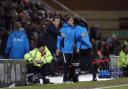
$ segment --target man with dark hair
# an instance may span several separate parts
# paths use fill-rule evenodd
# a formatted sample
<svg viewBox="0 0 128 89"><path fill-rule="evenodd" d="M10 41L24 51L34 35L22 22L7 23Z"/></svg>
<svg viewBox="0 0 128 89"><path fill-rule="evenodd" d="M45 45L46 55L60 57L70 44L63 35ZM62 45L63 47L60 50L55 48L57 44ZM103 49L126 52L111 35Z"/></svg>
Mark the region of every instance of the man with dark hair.
<svg viewBox="0 0 128 89"><path fill-rule="evenodd" d="M74 40L75 34L75 30L73 24L74 26L73 18L69 16L65 18L65 22L63 26L60 30L60 35L58 37L57 42L57 46L56 55L59 55L60 52L63 57L64 67L64 74L63 81L65 82L72 81L74 80L70 77L74 77L70 75L73 73L71 73L71 69L73 54L73 49L75 38Z"/></svg>
<svg viewBox="0 0 128 89"><path fill-rule="evenodd" d="M79 25L79 21L77 20L75 20L75 27L76 35L75 33L76 38L77 42L76 40L77 46L77 53L79 53L80 65L81 72L82 71L86 71L84 70L88 71L86 70L90 69L93 76L93 81L96 81L96 68L94 67L97 67L93 64L92 63L93 55L91 53L92 46L90 41L88 32L86 27L83 27Z"/></svg>
<svg viewBox="0 0 128 89"><path fill-rule="evenodd" d="M56 49L57 37L59 33L60 25L60 18L56 16L57 17L54 17L52 22L48 24L47 29L46 36L44 38L45 43L48 48L53 56L54 56L53 59L52 63L51 64L51 75L54 75L52 76L56 75L56 72L58 72L58 66L57 68L58 64L58 61L56 60L54 60Z"/></svg>
<svg viewBox="0 0 128 89"><path fill-rule="evenodd" d="M52 19L54 20L49 24L48 23L47 30L47 34L45 39L45 43L49 49L53 56L56 50L56 47L57 37L59 33L60 25L60 18L58 17L56 17ZM52 45L51 46L51 44L52 44Z"/></svg>

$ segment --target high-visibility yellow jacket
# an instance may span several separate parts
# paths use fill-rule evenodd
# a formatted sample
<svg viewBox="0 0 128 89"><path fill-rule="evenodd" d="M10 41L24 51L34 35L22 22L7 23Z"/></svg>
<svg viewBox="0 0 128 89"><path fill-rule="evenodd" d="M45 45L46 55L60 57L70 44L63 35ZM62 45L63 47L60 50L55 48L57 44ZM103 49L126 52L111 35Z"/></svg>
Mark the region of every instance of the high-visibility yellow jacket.
<svg viewBox="0 0 128 89"><path fill-rule="evenodd" d="M40 67L47 63L51 63L52 59L53 59L52 55L47 47L45 46L44 52L46 52L46 54L42 56L41 55L41 54L38 49L39 48L36 48L28 53L27 52L24 56L24 59L28 61L28 63L34 63L35 66L39 66ZM37 60L42 62L40 63L36 63L32 61Z"/></svg>
<svg viewBox="0 0 128 89"><path fill-rule="evenodd" d="M125 43L123 44L128 46L128 41L126 39L124 42Z"/></svg>
<svg viewBox="0 0 128 89"><path fill-rule="evenodd" d="M128 66L128 54L127 54L123 51L121 51L119 55L119 65L120 67L124 67Z"/></svg>

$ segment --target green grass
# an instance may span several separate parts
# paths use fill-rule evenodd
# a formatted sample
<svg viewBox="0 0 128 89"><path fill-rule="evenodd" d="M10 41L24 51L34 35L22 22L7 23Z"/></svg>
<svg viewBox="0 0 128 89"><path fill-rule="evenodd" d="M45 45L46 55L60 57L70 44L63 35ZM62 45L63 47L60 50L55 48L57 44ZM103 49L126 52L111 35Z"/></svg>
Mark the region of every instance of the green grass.
<svg viewBox="0 0 128 89"><path fill-rule="evenodd" d="M128 86L123 86L119 87L107 88L108 89L128 89Z"/></svg>
<svg viewBox="0 0 128 89"><path fill-rule="evenodd" d="M84 82L72 83L64 84L66 83L60 84L53 84L39 85L25 86L24 86L13 88L11 89L91 89L89 88L93 89L91 88L102 87L115 86L124 84L128 84L128 78L119 78L117 79L105 81L98 81L94 82L90 81L91 82ZM125 87L117 88L109 88L112 89L128 89L128 86L123 86Z"/></svg>

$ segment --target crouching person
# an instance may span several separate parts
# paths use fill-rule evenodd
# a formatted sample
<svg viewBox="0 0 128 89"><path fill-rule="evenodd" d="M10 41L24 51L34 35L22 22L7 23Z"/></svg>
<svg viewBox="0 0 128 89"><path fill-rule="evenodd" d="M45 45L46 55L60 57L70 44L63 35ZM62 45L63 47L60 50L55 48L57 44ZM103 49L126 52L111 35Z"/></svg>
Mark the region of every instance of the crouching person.
<svg viewBox="0 0 128 89"><path fill-rule="evenodd" d="M53 58L48 48L44 45L39 45L38 48L36 48L25 54L24 58L27 62L27 72L30 73L34 73L34 75L32 75L36 78L31 77L33 78L29 78L28 76L28 81L31 81L32 83L36 83L40 82L42 84L46 84L50 83L48 78L47 80L46 77L48 75L49 75L50 68L50 64Z"/></svg>

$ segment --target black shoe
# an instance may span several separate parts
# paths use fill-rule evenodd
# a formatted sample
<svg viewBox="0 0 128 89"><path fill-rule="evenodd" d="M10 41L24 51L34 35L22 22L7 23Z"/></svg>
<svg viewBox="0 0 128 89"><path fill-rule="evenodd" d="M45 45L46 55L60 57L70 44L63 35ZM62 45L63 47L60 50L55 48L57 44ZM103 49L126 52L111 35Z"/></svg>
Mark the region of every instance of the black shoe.
<svg viewBox="0 0 128 89"><path fill-rule="evenodd" d="M48 80L50 79L43 79L43 84L55 84L53 83L52 83Z"/></svg>
<svg viewBox="0 0 128 89"><path fill-rule="evenodd" d="M46 84L53 84L55 83L49 82Z"/></svg>
<svg viewBox="0 0 128 89"><path fill-rule="evenodd" d="M77 74L73 76L72 81L75 82L79 82L79 79Z"/></svg>
<svg viewBox="0 0 128 89"><path fill-rule="evenodd" d="M68 79L63 79L64 84L65 83L69 83L72 82L71 79L67 78Z"/></svg>
<svg viewBox="0 0 128 89"><path fill-rule="evenodd" d="M97 81L97 79L93 79L92 81Z"/></svg>

